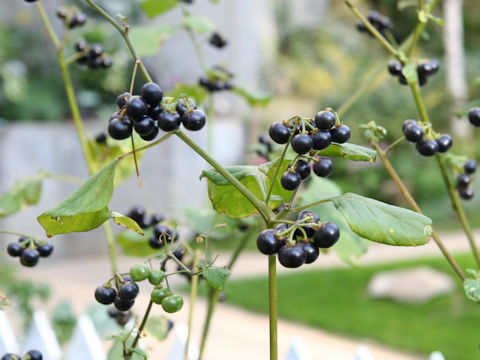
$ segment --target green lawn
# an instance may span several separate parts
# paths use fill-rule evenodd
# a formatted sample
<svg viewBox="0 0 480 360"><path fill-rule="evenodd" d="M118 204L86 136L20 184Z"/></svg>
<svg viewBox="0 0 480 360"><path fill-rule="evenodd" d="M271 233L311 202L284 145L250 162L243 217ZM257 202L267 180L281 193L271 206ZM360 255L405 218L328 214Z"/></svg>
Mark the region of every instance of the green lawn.
<svg viewBox="0 0 480 360"><path fill-rule="evenodd" d="M349 269L316 270L309 272L296 273L293 269L290 274L280 275L278 279L278 309L280 317L338 333L371 338L398 348L427 354L435 350L441 351L448 360L480 360L480 306L466 299L459 282L458 290L453 295L441 297L422 305L405 305L386 300L376 300L369 297L366 291L367 283L377 271L409 267L424 264L451 273L444 259L425 259L383 266L373 266ZM267 282L265 277L245 280L229 282L226 289L228 302L258 312L266 313L268 308ZM467 256L459 256L458 260L463 267L473 267L473 261Z"/></svg>

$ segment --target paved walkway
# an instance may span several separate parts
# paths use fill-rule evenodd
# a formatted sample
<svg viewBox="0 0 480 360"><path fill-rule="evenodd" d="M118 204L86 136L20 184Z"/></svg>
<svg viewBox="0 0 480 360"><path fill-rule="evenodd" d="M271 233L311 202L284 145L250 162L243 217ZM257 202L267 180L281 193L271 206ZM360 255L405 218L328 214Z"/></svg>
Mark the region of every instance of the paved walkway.
<svg viewBox="0 0 480 360"><path fill-rule="evenodd" d="M263 315L255 314L224 304L218 304L211 327L211 335L205 359L212 360L268 359L268 318ZM82 313L88 305L92 303L94 289L105 280L109 273L108 259L101 257L85 259L61 259L57 261L42 261L34 270L28 269L22 270L22 275L51 283L55 295L50 304L55 304L61 299L67 299L72 302L78 314ZM375 360L419 360L427 357L403 353L375 343L367 339L351 339L287 321L279 320L279 350L281 359L285 357L288 347L295 336L301 337L310 349L316 360L353 360L358 345L362 343L367 344ZM374 244L360 263L365 264L388 262L427 256L438 256L439 252L434 243L419 248L397 248ZM247 277L266 274L267 264L266 257L257 253L246 253L241 256L234 269L232 278ZM345 266L334 254L325 255L313 265L300 268L300 270ZM152 359L164 359L172 340L171 336L164 342L147 341L146 345L152 348ZM455 234L448 234L442 238L453 253L465 251L467 242ZM205 301L200 299L197 305L193 339L199 341L206 306ZM148 285L141 284L141 293L134 308L138 314L142 312L148 301ZM186 303L183 311L170 317L176 322L186 322L188 314ZM120 269L126 269L136 263L136 259L120 257ZM218 264L226 263L229 257L221 253ZM159 315L163 313L160 307L154 307L153 313ZM279 266L279 272L292 271Z"/></svg>

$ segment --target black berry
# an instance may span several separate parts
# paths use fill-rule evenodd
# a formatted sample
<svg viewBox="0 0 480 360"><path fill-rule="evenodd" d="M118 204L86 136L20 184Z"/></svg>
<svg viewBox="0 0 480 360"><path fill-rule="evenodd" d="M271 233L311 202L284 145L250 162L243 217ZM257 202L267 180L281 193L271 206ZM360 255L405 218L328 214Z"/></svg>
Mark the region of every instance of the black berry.
<svg viewBox="0 0 480 360"><path fill-rule="evenodd" d="M270 126L269 130L269 134L272 140L277 143L279 144L283 144L287 143L287 142L290 137L290 132L291 132L290 128L279 122L275 122Z"/></svg>
<svg viewBox="0 0 480 360"><path fill-rule="evenodd" d="M118 296L116 296L114 300L114 305L118 310L122 311L126 311L130 310L133 306L134 305L134 301L125 300L121 298Z"/></svg>
<svg viewBox="0 0 480 360"><path fill-rule="evenodd" d="M49 243L46 243L42 245L37 247L37 251L38 251L40 256L43 257L48 257L52 254L54 249L53 245Z"/></svg>
<svg viewBox="0 0 480 360"><path fill-rule="evenodd" d="M165 244L164 242L159 240L157 237L153 236L149 238L149 244L152 248L157 249L158 249L162 248Z"/></svg>
<svg viewBox="0 0 480 360"><path fill-rule="evenodd" d="M31 267L35 266L38 262L40 256L38 251L33 249L27 248L25 249L24 249L21 255L20 260L21 264L27 267Z"/></svg>
<svg viewBox="0 0 480 360"><path fill-rule="evenodd" d="M155 126L154 120L150 117L144 117L143 119L138 121L134 123L134 128L137 133L142 136L143 135L144 136L149 134L154 130Z"/></svg>
<svg viewBox="0 0 480 360"><path fill-rule="evenodd" d="M127 103L127 102L130 98L131 97L130 93L126 92L124 93L119 95L116 100L116 103L120 109L124 107Z"/></svg>
<svg viewBox="0 0 480 360"><path fill-rule="evenodd" d="M297 173L300 175L301 180L303 180L307 179L310 175L311 170L310 167L309 163L303 160L298 160L296 164L295 171Z"/></svg>
<svg viewBox="0 0 480 360"><path fill-rule="evenodd" d="M144 207L140 206L132 208L128 214L128 217L132 218L135 222L137 222L142 228L142 224L145 224L144 218L145 220L146 211Z"/></svg>
<svg viewBox="0 0 480 360"><path fill-rule="evenodd" d="M388 65L388 70L390 74L394 76L398 76L402 74L402 69L403 67L401 63L397 61L391 61Z"/></svg>
<svg viewBox="0 0 480 360"><path fill-rule="evenodd" d="M464 165L464 169L467 174L471 174L475 173L477 164L478 163L474 160L468 160Z"/></svg>
<svg viewBox="0 0 480 360"><path fill-rule="evenodd" d="M15 257L20 257L23 251L23 247L18 242L14 242L7 245L7 252L10 256Z"/></svg>
<svg viewBox="0 0 480 360"><path fill-rule="evenodd" d="M311 211L305 210L300 212L299 212L297 216L297 221L305 220L308 216L308 223L316 223L320 220L317 214ZM302 226L303 229L308 237L314 236L313 235L315 231L314 226L306 225L307 226ZM296 235L300 235L297 232Z"/></svg>
<svg viewBox="0 0 480 360"><path fill-rule="evenodd" d="M154 139L155 139L158 134L159 130L158 127L154 126L153 130L149 133L145 135L140 135L140 136L143 140L150 141Z"/></svg>
<svg viewBox="0 0 480 360"><path fill-rule="evenodd" d="M168 111L163 111L159 114L158 119L158 127L164 131L168 132L171 131L175 130L180 126L181 122L181 116L177 113L172 113Z"/></svg>
<svg viewBox="0 0 480 360"><path fill-rule="evenodd" d="M462 188L460 189L459 190L459 196L463 199L468 200L473 198L474 194L474 192L472 188Z"/></svg>
<svg viewBox="0 0 480 360"><path fill-rule="evenodd" d="M113 303L115 298L117 294L114 288L110 287L102 286L100 286L96 288L95 293L95 299L101 304L108 305Z"/></svg>
<svg viewBox="0 0 480 360"><path fill-rule="evenodd" d="M468 118L471 124L477 127L479 127L480 125L480 107L475 107L470 110L468 114Z"/></svg>
<svg viewBox="0 0 480 360"><path fill-rule="evenodd" d="M313 145L313 141L311 137L309 135L305 134L296 134L292 139L291 144L294 151L299 154L304 154L308 152L312 149Z"/></svg>
<svg viewBox="0 0 480 360"><path fill-rule="evenodd" d="M451 148L452 144L452 138L451 136L447 134L443 134L438 138L436 140L438 147L438 152L442 153L446 152Z"/></svg>
<svg viewBox="0 0 480 360"><path fill-rule="evenodd" d="M185 99L182 98L177 101L176 110L182 117L183 115L183 114L189 110L197 108L194 100L190 98L188 98L188 107L185 100Z"/></svg>
<svg viewBox="0 0 480 360"><path fill-rule="evenodd" d="M307 264L313 263L318 257L319 255L319 248L310 242L302 242L298 244L302 247L302 248L305 254L306 259L305 262Z"/></svg>
<svg viewBox="0 0 480 360"><path fill-rule="evenodd" d="M43 356L41 352L37 350L29 350L26 355L30 356L30 360L43 360Z"/></svg>
<svg viewBox="0 0 480 360"><path fill-rule="evenodd" d="M402 129L402 131L405 135L406 128L413 125L418 125L417 121L416 120L408 119L410 120L406 120L403 124Z"/></svg>
<svg viewBox="0 0 480 360"><path fill-rule="evenodd" d="M281 183L283 187L287 190L292 191L298 188L299 184L300 186L301 179L300 175L296 173L294 173L287 171L282 175L281 179Z"/></svg>
<svg viewBox="0 0 480 360"><path fill-rule="evenodd" d="M332 173L333 167L332 161L329 159L323 158L316 162L313 166L313 170L316 175L320 177L326 177L330 175Z"/></svg>
<svg viewBox="0 0 480 360"><path fill-rule="evenodd" d="M221 49L221 48L225 47L228 43L222 35L217 32L214 32L209 39L209 43L217 48Z"/></svg>
<svg viewBox="0 0 480 360"><path fill-rule="evenodd" d="M336 122L336 118L335 114L329 111L321 111L316 114L314 119L315 121L316 126L321 130L328 130L332 128L335 124Z"/></svg>
<svg viewBox="0 0 480 360"><path fill-rule="evenodd" d="M131 96L128 100L126 106L126 114L136 120L138 120L142 119L145 114L147 110L147 105L145 101L142 97L138 96Z"/></svg>
<svg viewBox="0 0 480 360"><path fill-rule="evenodd" d="M311 137L313 141L313 149L316 150L321 150L325 149L330 145L332 141L332 137L329 131L321 131L311 135Z"/></svg>
<svg viewBox="0 0 480 360"><path fill-rule="evenodd" d="M414 143L418 143L418 142L422 141L424 135L423 130L419 125L415 124L414 125L410 125L405 127L404 130L404 135L406 139L407 140Z"/></svg>
<svg viewBox="0 0 480 360"><path fill-rule="evenodd" d="M85 51L88 45L88 44L85 40L81 39L75 43L75 49L77 52L81 52Z"/></svg>
<svg viewBox="0 0 480 360"><path fill-rule="evenodd" d="M118 297L119 297L123 300L129 301L133 301L137 296L139 292L139 289L137 284L132 281L128 281L119 287L118 292Z"/></svg>
<svg viewBox="0 0 480 360"><path fill-rule="evenodd" d="M103 48L101 45L97 44L93 44L90 48L89 55L91 58L95 58L100 57L103 53Z"/></svg>
<svg viewBox="0 0 480 360"><path fill-rule="evenodd" d="M467 174L460 174L457 178L457 185L462 188L465 188L469 186L471 182L471 177Z"/></svg>
<svg viewBox="0 0 480 360"><path fill-rule="evenodd" d="M202 129L205 124L206 120L205 114L202 111L198 110L192 110L184 113L181 119L183 126L187 129L193 131L197 131L201 129Z"/></svg>
<svg viewBox="0 0 480 360"><path fill-rule="evenodd" d="M149 105L154 106L158 105L161 101L163 97L163 91L158 84L151 82L144 84L141 90L141 95Z"/></svg>
<svg viewBox="0 0 480 360"><path fill-rule="evenodd" d="M332 141L338 143L344 143L348 141L351 135L351 132L349 127L345 125L341 125L340 127L335 127L330 130L330 133L332 137Z"/></svg>
<svg viewBox="0 0 480 360"><path fill-rule="evenodd" d="M313 237L314 243L317 247L322 248L328 248L334 245L338 240L340 235L340 231L338 227L335 223L329 222L325 222L327 223L322 224L321 228L315 232Z"/></svg>
<svg viewBox="0 0 480 360"><path fill-rule="evenodd" d="M436 141L434 140L424 140L416 144L417 151L422 155L425 156L431 156L435 155L438 151L438 145Z"/></svg>
<svg viewBox="0 0 480 360"><path fill-rule="evenodd" d="M154 236L161 241L172 242L178 239L178 233L177 233L173 231L168 227L164 225L156 225L154 229Z"/></svg>
<svg viewBox="0 0 480 360"><path fill-rule="evenodd" d="M131 136L132 132L132 124L130 120L126 117L124 116L125 117L121 120L114 120L109 123L108 130L109 135L114 139L118 140L122 140L127 138Z"/></svg>
<svg viewBox="0 0 480 360"><path fill-rule="evenodd" d="M306 256L302 246L298 245L292 246L282 246L278 252L278 259L281 264L285 267L290 268L296 268L304 264L306 260Z"/></svg>
<svg viewBox="0 0 480 360"><path fill-rule="evenodd" d="M275 237L276 230L272 229L268 229L261 232L257 238L257 247L262 254L268 255L272 255L278 252L278 251L283 244L281 241L277 240L276 235Z"/></svg>

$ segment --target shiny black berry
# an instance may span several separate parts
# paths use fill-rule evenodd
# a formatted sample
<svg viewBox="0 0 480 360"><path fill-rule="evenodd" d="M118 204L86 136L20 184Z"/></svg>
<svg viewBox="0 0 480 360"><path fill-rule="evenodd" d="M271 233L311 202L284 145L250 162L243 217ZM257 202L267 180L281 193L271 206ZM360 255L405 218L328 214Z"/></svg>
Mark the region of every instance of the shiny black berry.
<svg viewBox="0 0 480 360"><path fill-rule="evenodd" d="M477 163L476 161L471 159L472 160L468 160L464 165L464 169L467 174L471 174L475 173L476 169Z"/></svg>
<svg viewBox="0 0 480 360"><path fill-rule="evenodd" d="M328 130L332 128L335 124L336 122L336 118L335 114L329 111L321 111L316 114L314 119L316 125L318 129L323 130Z"/></svg>
<svg viewBox="0 0 480 360"><path fill-rule="evenodd" d="M460 188L459 191L459 195L462 199L469 200L473 198L474 194L474 192L472 188Z"/></svg>
<svg viewBox="0 0 480 360"><path fill-rule="evenodd" d="M329 130L332 137L332 142L340 143L344 143L348 141L351 135L351 132L349 127L345 125L341 125L340 127L335 127Z"/></svg>
<svg viewBox="0 0 480 360"><path fill-rule="evenodd" d="M311 135L311 137L313 141L313 149L316 150L321 150L325 149L330 145L332 141L332 137L329 131L321 131Z"/></svg>
<svg viewBox="0 0 480 360"><path fill-rule="evenodd" d="M257 247L262 254L268 255L272 255L278 252L278 251L284 244L275 237L276 230L272 229L268 229L261 232L257 238Z"/></svg>
<svg viewBox="0 0 480 360"><path fill-rule="evenodd" d="M121 120L114 120L109 123L108 128L108 132L110 136L114 139L118 140L122 140L127 138L131 136L132 132L132 122L125 117Z"/></svg>
<svg viewBox="0 0 480 360"><path fill-rule="evenodd" d="M308 152L312 149L313 145L313 141L311 137L309 135L305 134L296 134L292 139L291 144L294 151L299 154L304 154Z"/></svg>
<svg viewBox="0 0 480 360"><path fill-rule="evenodd" d="M298 160L296 164L295 171L297 173L300 175L301 180L303 180L307 179L310 175L311 171L309 163L303 160Z"/></svg>
<svg viewBox="0 0 480 360"><path fill-rule="evenodd" d="M132 282L128 281L120 286L118 290L118 297L119 297L123 300L130 301L134 300L137 296L139 292L139 289L137 284L132 281Z"/></svg>
<svg viewBox="0 0 480 360"><path fill-rule="evenodd" d="M405 133L406 129L409 127L414 125L418 125L417 121L412 119L408 119L407 121L406 119L402 126L402 133L406 134Z"/></svg>
<svg viewBox="0 0 480 360"><path fill-rule="evenodd" d="M228 43L222 35L217 32L214 32L209 39L209 43L217 48L221 49L221 48L225 47Z"/></svg>
<svg viewBox="0 0 480 360"><path fill-rule="evenodd" d="M327 223L322 224L321 228L316 231L315 232L313 237L314 243L317 247L322 248L328 248L334 245L338 240L340 235L340 231L338 227L335 223L329 222L325 222Z"/></svg>
<svg viewBox="0 0 480 360"><path fill-rule="evenodd" d="M176 110L182 117L183 115L183 114L189 110L195 109L197 108L196 104L194 100L190 98L188 98L188 107L186 101L184 98L182 98L177 101Z"/></svg>
<svg viewBox="0 0 480 360"><path fill-rule="evenodd" d="M469 186L471 182L471 177L467 174L460 174L457 178L457 185L462 188L465 188Z"/></svg>
<svg viewBox="0 0 480 360"><path fill-rule="evenodd" d="M184 113L181 119L182 121L183 126L187 129L193 131L197 131L203 128L205 124L206 120L205 114L202 111L198 110L192 110Z"/></svg>
<svg viewBox="0 0 480 360"><path fill-rule="evenodd" d="M95 293L95 299L101 304L108 305L113 303L115 298L117 294L114 288L110 287L102 286L100 286L96 288Z"/></svg>
<svg viewBox="0 0 480 360"><path fill-rule="evenodd" d="M106 69L110 68L113 64L113 59L111 57L107 56L101 59L101 65L100 63L101 68Z"/></svg>
<svg viewBox="0 0 480 360"><path fill-rule="evenodd" d="M159 225L155 226L154 231L154 236L161 241L172 242L178 239L179 236L178 233L171 229L165 225Z"/></svg>
<svg viewBox="0 0 480 360"><path fill-rule="evenodd" d="M151 82L144 84L141 90L141 95L148 104L152 106L155 106L159 104L163 98L163 91L158 84Z"/></svg>
<svg viewBox="0 0 480 360"><path fill-rule="evenodd" d="M470 110L468 114L468 118L471 124L477 127L479 127L480 125L480 107L475 107Z"/></svg>
<svg viewBox="0 0 480 360"><path fill-rule="evenodd" d="M144 117L144 118L134 123L134 128L137 133L142 136L143 135L144 136L149 134L154 130L155 126L154 120L150 117Z"/></svg>
<svg viewBox="0 0 480 360"><path fill-rule="evenodd" d="M53 252L54 248L52 244L50 243L46 243L42 245L37 247L37 251L38 251L40 256L43 257L49 257Z"/></svg>
<svg viewBox="0 0 480 360"><path fill-rule="evenodd" d="M146 113L147 109L147 104L143 98L139 96L131 96L128 100L126 106L126 114L136 120L139 120L143 118Z"/></svg>
<svg viewBox="0 0 480 360"><path fill-rule="evenodd" d="M294 246L282 246L278 252L278 259L281 264L285 267L290 268L296 268L304 264L306 260L306 256L302 246L298 244Z"/></svg>
<svg viewBox="0 0 480 360"><path fill-rule="evenodd" d="M24 249L20 257L20 260L21 264L27 267L31 267L35 266L38 262L40 256L38 251L33 249L27 248L25 249Z"/></svg>
<svg viewBox="0 0 480 360"><path fill-rule="evenodd" d="M24 359L35 360L43 360L43 356L41 352L37 350L31 350L27 352L25 357L24 358ZM29 359L28 357L29 355Z"/></svg>
<svg viewBox="0 0 480 360"><path fill-rule="evenodd" d="M394 76L398 76L402 73L402 69L403 67L401 63L397 61L391 61L388 65L388 70L390 74Z"/></svg>
<svg viewBox="0 0 480 360"><path fill-rule="evenodd" d="M305 210L300 212L299 212L297 216L297 221L306 220L308 220L304 222L312 223L316 223L320 220L317 214L311 211ZM315 231L314 226L310 226L306 225L308 226L302 226L303 229L308 237L312 237ZM298 233L294 234L297 235L301 235Z"/></svg>
<svg viewBox="0 0 480 360"><path fill-rule="evenodd" d="M431 61L420 63L417 67L417 72L419 77L427 77L432 75L439 71L439 62L436 60L429 60Z"/></svg>
<svg viewBox="0 0 480 360"><path fill-rule="evenodd" d="M416 124L412 125L411 125L404 127L404 135L406 139L407 140L414 143L418 143L418 142L422 141L424 133L423 132L423 128Z"/></svg>
<svg viewBox="0 0 480 360"><path fill-rule="evenodd" d="M146 141L150 141L155 139L158 134L159 130L158 127L154 126L153 130L149 133L145 135L140 135L141 138Z"/></svg>
<svg viewBox="0 0 480 360"><path fill-rule="evenodd" d="M165 242L159 240L157 237L153 236L149 238L149 242L148 242L150 246L151 247L155 249L159 249L163 247L165 244Z"/></svg>
<svg viewBox="0 0 480 360"><path fill-rule="evenodd" d="M181 116L177 113L172 113L168 111L162 111L158 117L158 127L162 130L167 132L175 130L180 126L181 122Z"/></svg>
<svg viewBox="0 0 480 360"><path fill-rule="evenodd" d="M287 190L292 191L296 189L297 189L301 182L301 178L299 174L287 171L282 175L281 179L281 183L283 187Z"/></svg>
<svg viewBox="0 0 480 360"><path fill-rule="evenodd" d="M23 249L19 242L16 242L8 244L7 248L7 252L10 256L14 257L18 257L22 255Z"/></svg>
<svg viewBox="0 0 480 360"><path fill-rule="evenodd" d="M452 138L451 136L447 134L444 134L437 138L436 141L438 145L438 152L442 153L446 152L451 148L452 144Z"/></svg>
<svg viewBox="0 0 480 360"><path fill-rule="evenodd" d="M116 102L117 105L120 109L126 105L128 100L129 100L131 96L130 93L126 92L122 94L121 94L117 97Z"/></svg>
<svg viewBox="0 0 480 360"><path fill-rule="evenodd" d="M290 136L290 132L291 132L290 128L279 122L275 122L270 126L269 130L269 134L272 140L277 143L280 144L286 144Z"/></svg>
<svg viewBox="0 0 480 360"><path fill-rule="evenodd" d="M436 141L434 140L424 140L416 144L417 151L422 155L425 156L431 156L435 155L438 151L438 145Z"/></svg>
<svg viewBox="0 0 480 360"><path fill-rule="evenodd" d="M88 45L88 44L85 40L81 39L82 40L77 41L74 46L76 51L78 52L82 52L86 50Z"/></svg>
<svg viewBox="0 0 480 360"><path fill-rule="evenodd" d="M116 308L117 309L121 311L126 311L130 310L133 306L134 305L134 301L130 300L125 300L121 298L118 296L116 296L114 300L114 305Z"/></svg>
<svg viewBox="0 0 480 360"><path fill-rule="evenodd" d="M92 58L100 57L103 53L103 48L102 46L98 44L95 44L91 46L89 52L89 56Z"/></svg>
<svg viewBox="0 0 480 360"><path fill-rule="evenodd" d="M332 161L329 159L323 158L316 162L313 166L313 170L316 175L320 177L326 177L330 175L332 173L333 167Z"/></svg>
<svg viewBox="0 0 480 360"><path fill-rule="evenodd" d="M130 211L127 216L131 218L140 225L145 223L144 219L145 219L146 212L145 208L141 206L137 206L130 210Z"/></svg>
<svg viewBox="0 0 480 360"><path fill-rule="evenodd" d="M319 248L310 242L300 242L299 244L302 248L305 254L306 259L305 262L307 264L313 263L318 257L319 255Z"/></svg>

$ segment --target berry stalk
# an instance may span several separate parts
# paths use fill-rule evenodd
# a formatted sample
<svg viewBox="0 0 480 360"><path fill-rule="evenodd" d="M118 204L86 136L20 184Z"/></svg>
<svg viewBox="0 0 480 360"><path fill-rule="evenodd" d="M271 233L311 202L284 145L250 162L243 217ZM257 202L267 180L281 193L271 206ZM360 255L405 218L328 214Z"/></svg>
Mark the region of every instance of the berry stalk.
<svg viewBox="0 0 480 360"><path fill-rule="evenodd" d="M193 274L191 280L190 303L189 307L188 322L188 333L186 342L185 347L185 359L189 359L189 349L191 338L193 327L194 311L195 305L195 301L197 296L198 288L198 281L199 275ZM195 249L194 256L192 266L192 270L194 273L197 269L197 264L200 258L201 254L200 249Z"/></svg>
<svg viewBox="0 0 480 360"><path fill-rule="evenodd" d="M270 338L270 360L278 360L278 356L277 321L277 288L276 265L276 256L271 254L268 258L269 289L269 330Z"/></svg>

